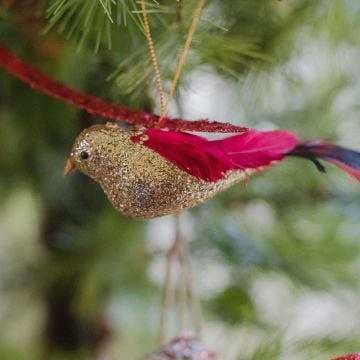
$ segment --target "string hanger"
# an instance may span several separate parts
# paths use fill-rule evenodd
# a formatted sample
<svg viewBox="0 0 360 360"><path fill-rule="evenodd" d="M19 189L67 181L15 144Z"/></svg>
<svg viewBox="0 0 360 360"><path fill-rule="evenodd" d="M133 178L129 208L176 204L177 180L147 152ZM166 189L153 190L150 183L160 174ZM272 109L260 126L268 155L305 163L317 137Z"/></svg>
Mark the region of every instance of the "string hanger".
<svg viewBox="0 0 360 360"><path fill-rule="evenodd" d="M158 124L159 127L163 119L166 116L167 108L173 96L179 79L185 63L197 25L200 19L202 10L206 0L198 0L193 19L191 24L182 50L179 55L178 62L169 92L165 101L164 98L164 93L159 65L152 36L146 8L145 0L141 0L141 9L144 25L145 34L147 39L151 59L156 81L156 86L158 91L160 104L160 114Z"/></svg>

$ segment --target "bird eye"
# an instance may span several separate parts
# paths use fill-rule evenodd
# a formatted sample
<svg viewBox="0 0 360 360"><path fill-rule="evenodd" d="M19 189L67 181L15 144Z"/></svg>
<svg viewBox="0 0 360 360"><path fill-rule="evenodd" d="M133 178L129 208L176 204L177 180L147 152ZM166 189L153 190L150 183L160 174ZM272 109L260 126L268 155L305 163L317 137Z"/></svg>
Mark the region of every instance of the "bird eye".
<svg viewBox="0 0 360 360"><path fill-rule="evenodd" d="M86 151L84 150L79 153L81 154L79 154L81 159L84 160L88 159L89 157L89 153Z"/></svg>

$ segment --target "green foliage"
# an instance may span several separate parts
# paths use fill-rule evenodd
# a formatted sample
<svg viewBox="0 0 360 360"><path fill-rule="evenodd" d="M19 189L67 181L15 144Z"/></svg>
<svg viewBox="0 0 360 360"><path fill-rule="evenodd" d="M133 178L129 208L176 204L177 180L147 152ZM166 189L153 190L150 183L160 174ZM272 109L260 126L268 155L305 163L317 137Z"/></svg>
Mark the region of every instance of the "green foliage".
<svg viewBox="0 0 360 360"><path fill-rule="evenodd" d="M47 16L49 19L49 24L45 30L46 32L56 26L60 32L66 34L67 37L72 38L78 43L79 49L89 37L95 44L95 50L97 50L104 41L110 49L112 42L112 36L113 26L127 26L129 15L135 22L139 23L139 19L132 13L136 8L135 1L131 0L89 0L81 1L73 0L69 1L59 0L51 0L47 10Z"/></svg>
<svg viewBox="0 0 360 360"><path fill-rule="evenodd" d="M221 320L230 324L234 325L238 324L251 323L257 322L256 313L251 300L248 293L244 289L237 286L232 286L227 288L215 297L213 298L209 307Z"/></svg>
<svg viewBox="0 0 360 360"><path fill-rule="evenodd" d="M219 1L213 0L207 4L193 42L192 52L187 60L187 72L202 64L208 64L227 76L238 78L251 67L267 67L280 58L286 58L290 53L289 39L298 26L302 25L310 9L315 9L318 1L299 0L293 3L263 0L259 1ZM108 78L115 81L118 95L130 95L133 102L142 98L144 82L154 86L150 59L147 55L147 46L142 29L142 21L138 4L131 0L76 1L51 0L47 12L49 20L48 30L54 27L74 40L79 46L94 45L97 52L102 42L113 48L114 52L118 52L118 69ZM151 26L161 70L164 80L172 79L175 68L178 51L182 47L187 30L192 18L195 1L175 1L169 0L161 3L147 3ZM281 46L286 42L286 47Z"/></svg>

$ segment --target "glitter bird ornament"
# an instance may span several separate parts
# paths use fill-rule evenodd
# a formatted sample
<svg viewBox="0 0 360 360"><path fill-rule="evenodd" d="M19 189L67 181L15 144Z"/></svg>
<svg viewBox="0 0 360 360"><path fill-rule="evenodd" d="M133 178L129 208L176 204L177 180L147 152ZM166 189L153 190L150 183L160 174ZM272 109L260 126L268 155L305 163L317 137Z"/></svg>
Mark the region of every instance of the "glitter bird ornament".
<svg viewBox="0 0 360 360"><path fill-rule="evenodd" d="M360 153L346 148L317 141L302 143L290 132L282 130L263 132L252 130L219 140L211 141L203 137L187 133L157 129L123 129L111 122L104 125L95 125L83 131L76 139L69 159L64 170L66 175L76 168L98 182L115 208L124 215L132 218L147 219L165 215L174 214L203 202L235 184L246 180L248 176L257 171L283 160L285 156L296 156L311 160L320 171L324 172L326 168L320 163L321 159L331 162L360 181Z"/></svg>
<svg viewBox="0 0 360 360"><path fill-rule="evenodd" d="M146 131L130 130L125 130L115 124L109 123L105 125L95 125L83 131L75 141L70 157L63 172L67 174L76 168L99 183L113 206L124 215L133 218L148 219L164 215L179 213L183 209L192 207L211 197L245 178L245 173L237 171L229 173L222 180L214 182L208 181L192 175L167 159L159 153L145 145L150 139L151 134L161 135L165 138L173 132L157 130L150 131L150 136ZM172 151L178 151L175 147Z"/></svg>

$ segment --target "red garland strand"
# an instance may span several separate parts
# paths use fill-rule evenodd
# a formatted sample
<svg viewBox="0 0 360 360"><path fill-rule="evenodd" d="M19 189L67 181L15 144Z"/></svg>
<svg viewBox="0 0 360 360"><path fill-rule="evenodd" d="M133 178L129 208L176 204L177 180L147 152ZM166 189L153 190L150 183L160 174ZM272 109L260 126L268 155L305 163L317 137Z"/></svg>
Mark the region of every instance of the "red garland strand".
<svg viewBox="0 0 360 360"><path fill-rule="evenodd" d="M148 128L155 128L158 122L159 116L154 114L143 112L125 107L106 102L96 97L88 95L55 81L32 66L25 63L8 49L0 43L0 66L15 77L19 79L31 87L37 89L50 96L57 99L76 106L93 115L99 115L106 118L129 123L134 125L141 126ZM231 133L246 132L247 128L237 126L232 124L205 120L188 121L180 118L166 119L166 121L161 127L177 131L191 131Z"/></svg>
<svg viewBox="0 0 360 360"><path fill-rule="evenodd" d="M355 353L357 354L351 354L336 358L332 359L335 360L360 360L360 353Z"/></svg>

